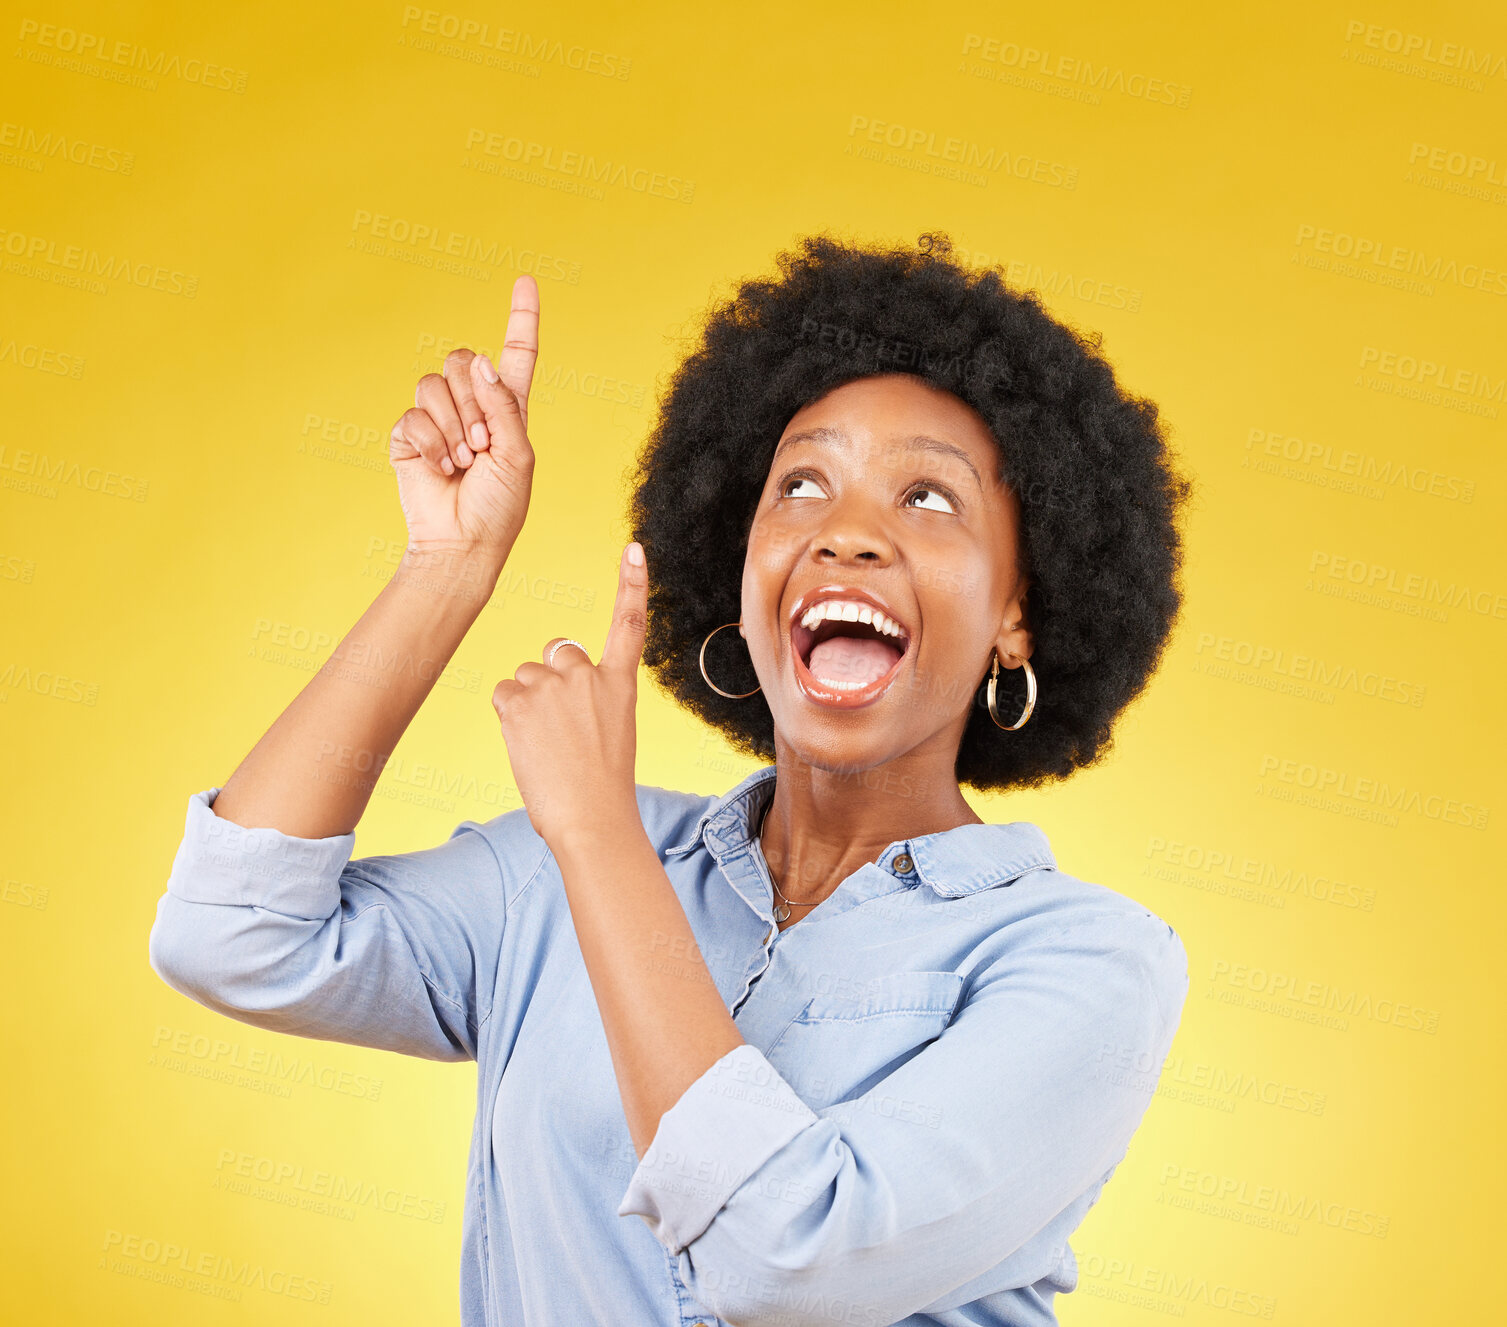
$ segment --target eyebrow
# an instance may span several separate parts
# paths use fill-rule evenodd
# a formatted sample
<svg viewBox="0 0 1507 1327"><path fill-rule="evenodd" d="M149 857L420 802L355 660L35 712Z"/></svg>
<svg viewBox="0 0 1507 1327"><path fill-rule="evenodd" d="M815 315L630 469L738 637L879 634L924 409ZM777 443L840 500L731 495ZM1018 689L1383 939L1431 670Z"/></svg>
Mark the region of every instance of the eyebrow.
<svg viewBox="0 0 1507 1327"><path fill-rule="evenodd" d="M956 458L966 466L981 490L984 485L979 473L967 453L957 445L924 435L916 435L903 440L903 445ZM850 441L847 434L839 428L832 426L821 426L793 433L781 440L771 460L776 459L785 447L802 442L811 442L825 445L846 444Z"/></svg>

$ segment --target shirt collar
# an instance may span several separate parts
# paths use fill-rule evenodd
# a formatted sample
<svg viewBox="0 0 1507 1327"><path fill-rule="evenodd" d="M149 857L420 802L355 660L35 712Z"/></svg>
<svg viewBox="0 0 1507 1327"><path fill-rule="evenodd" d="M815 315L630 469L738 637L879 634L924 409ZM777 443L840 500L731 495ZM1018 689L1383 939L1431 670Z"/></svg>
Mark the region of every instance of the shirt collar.
<svg viewBox="0 0 1507 1327"><path fill-rule="evenodd" d="M890 843L876 864L901 877L915 877L943 897L957 897L992 887L1010 884L1032 870L1057 867L1046 834L1032 822L1018 821L1000 824L970 824ZM773 795L777 768L770 764L754 771L703 811L689 837L663 851L668 855L684 854L701 846L720 859L746 848L753 838L765 807ZM911 860L910 871L896 870L895 861L905 856Z"/></svg>

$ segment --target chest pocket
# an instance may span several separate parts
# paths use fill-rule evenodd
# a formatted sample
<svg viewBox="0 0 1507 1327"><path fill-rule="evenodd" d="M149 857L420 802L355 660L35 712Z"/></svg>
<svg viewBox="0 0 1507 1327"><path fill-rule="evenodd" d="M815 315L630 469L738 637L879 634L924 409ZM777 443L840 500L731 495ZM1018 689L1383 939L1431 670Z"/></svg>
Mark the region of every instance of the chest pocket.
<svg viewBox="0 0 1507 1327"><path fill-rule="evenodd" d="M765 1053L771 1063L814 1110L862 1095L943 1033L956 1008L964 981L960 973L941 971L908 971L883 974L847 988L812 995ZM911 1103L907 1109L925 1109L925 1103Z"/></svg>

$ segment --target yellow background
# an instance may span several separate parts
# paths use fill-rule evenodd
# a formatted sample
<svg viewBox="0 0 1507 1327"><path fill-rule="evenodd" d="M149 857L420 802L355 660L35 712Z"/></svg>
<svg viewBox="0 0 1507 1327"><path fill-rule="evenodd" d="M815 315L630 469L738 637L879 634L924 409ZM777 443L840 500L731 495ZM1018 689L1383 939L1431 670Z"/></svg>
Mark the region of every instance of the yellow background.
<svg viewBox="0 0 1507 1327"><path fill-rule="evenodd" d="M497 348L515 275L540 275L543 344L533 399L535 503L504 584L404 740L359 830L357 855L414 850L516 806L489 691L554 634L603 639L624 529L625 471L704 307L812 229L900 242L939 227L975 262L1004 262L1066 321L1099 331L1126 384L1160 403L1200 495L1188 521L1187 611L1162 668L1104 764L1044 794L971 798L985 819L1041 823L1064 869L1138 897L1177 926L1190 955L1192 991L1160 1090L1127 1158L1074 1240L1083 1282L1058 1303L1063 1323L1454 1322L1488 1315L1500 1203L1503 642L1507 640L1501 267L1507 264L1507 28L1498 5L1276 4L1222 16L1184 6L778 5L717 19L699 6L414 9L399 5L117 6L7 7L0 102L0 594L4 808L5 1296L14 1322L150 1324L452 1322L475 1071L265 1033L213 1015L167 988L147 966L147 936L193 791L221 783L373 598L405 536L386 456L386 432L450 343ZM719 793L751 769L649 686L641 688L640 781ZM328 1287L328 1304L216 1282L199 1293L160 1282L167 1246L223 1256ZM346 1176L384 1199L330 1214L305 1207L297 1178L233 1185L238 1169ZM396 222L428 227L482 259L457 273L392 238ZM453 17L527 34L537 55L443 36ZM494 133L553 153L535 175L468 147ZM628 168L593 191L558 167L572 151ZM213 1069L273 1053L297 1080ZM1386 261L1338 265L1361 242Z"/></svg>

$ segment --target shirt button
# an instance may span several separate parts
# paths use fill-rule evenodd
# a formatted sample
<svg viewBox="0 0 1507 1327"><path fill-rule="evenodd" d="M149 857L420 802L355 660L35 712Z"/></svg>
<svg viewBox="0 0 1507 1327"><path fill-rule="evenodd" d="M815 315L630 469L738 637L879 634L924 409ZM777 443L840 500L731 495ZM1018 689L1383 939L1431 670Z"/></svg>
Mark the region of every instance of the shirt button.
<svg viewBox="0 0 1507 1327"><path fill-rule="evenodd" d="M910 855L902 853L895 857L892 864L895 871L902 874L910 872L913 866L913 862Z"/></svg>

